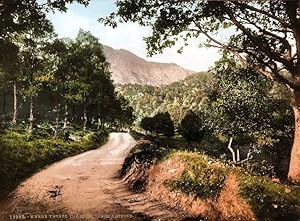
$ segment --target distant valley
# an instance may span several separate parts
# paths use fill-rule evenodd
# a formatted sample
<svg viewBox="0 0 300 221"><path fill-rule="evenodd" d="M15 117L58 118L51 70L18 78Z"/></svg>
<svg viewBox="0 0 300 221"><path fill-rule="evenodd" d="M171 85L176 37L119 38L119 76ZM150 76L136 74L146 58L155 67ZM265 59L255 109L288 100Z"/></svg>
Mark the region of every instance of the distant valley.
<svg viewBox="0 0 300 221"><path fill-rule="evenodd" d="M182 80L188 76L196 72L189 70L183 68L176 64L172 63L166 63L150 62L143 59L134 54L129 51L122 49L114 49L108 46L103 46L106 57L108 61L111 65L112 78L115 84L131 84L150 85L154 86L167 85L177 81Z"/></svg>

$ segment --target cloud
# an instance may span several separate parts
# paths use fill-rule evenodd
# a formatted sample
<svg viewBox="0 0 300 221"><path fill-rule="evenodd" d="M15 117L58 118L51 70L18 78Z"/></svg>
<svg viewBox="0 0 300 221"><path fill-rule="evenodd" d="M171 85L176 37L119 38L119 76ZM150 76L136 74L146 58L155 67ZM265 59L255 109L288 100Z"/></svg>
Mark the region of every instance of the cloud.
<svg viewBox="0 0 300 221"><path fill-rule="evenodd" d="M103 1L92 1L89 7L86 8L77 4L71 6L67 12L68 13L57 13L48 15L49 19L53 22L56 31L60 37L66 37L75 38L80 28L93 32L91 33L99 38L101 43L112 47L118 49L122 48L128 50L137 55L147 60L160 62L175 63L185 68L197 71L206 71L218 58L219 56L216 49L199 48L199 39L191 39L188 46L184 48L184 52L178 55L177 51L178 47L166 49L163 54L156 55L147 59L146 45L142 38L148 36L151 32L150 28L146 27L142 27L136 24L132 23L121 24L115 29L106 26L96 21L99 17L107 15L114 10L114 1L105 0Z"/></svg>

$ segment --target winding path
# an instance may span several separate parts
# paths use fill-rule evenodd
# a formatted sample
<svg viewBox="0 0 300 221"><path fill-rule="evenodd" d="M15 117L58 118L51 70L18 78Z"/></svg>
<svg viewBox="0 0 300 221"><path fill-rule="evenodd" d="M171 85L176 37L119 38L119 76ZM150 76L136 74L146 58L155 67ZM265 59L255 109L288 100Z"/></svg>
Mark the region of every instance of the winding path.
<svg viewBox="0 0 300 221"><path fill-rule="evenodd" d="M4 201L0 203L0 220L21 220L26 217L26 220L146 220L148 216L155 217L163 217L167 219L175 215L174 212L157 203L151 202L145 196L132 193L126 190L125 186L116 177L126 156L135 144L135 140L127 133L111 133L107 144L98 149L86 152L63 160L53 164L37 173L19 185L19 187ZM134 209L131 209L130 203L135 203ZM147 214L144 210L148 210Z"/></svg>

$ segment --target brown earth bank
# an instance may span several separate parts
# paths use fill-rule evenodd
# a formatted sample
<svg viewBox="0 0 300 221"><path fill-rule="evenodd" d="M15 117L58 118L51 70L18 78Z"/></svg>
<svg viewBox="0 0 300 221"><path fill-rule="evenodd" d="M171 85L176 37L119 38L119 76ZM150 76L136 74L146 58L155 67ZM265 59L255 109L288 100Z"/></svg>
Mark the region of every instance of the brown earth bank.
<svg viewBox="0 0 300 221"><path fill-rule="evenodd" d="M232 220L247 221L256 220L256 218L250 207L239 195L239 188L237 184L236 177L233 173L230 175L223 186L221 192L216 198L200 199L195 198L193 195L186 195L178 191L171 191L166 187L165 183L173 179L180 177L184 170L184 162L179 157L175 157L161 163L147 166L133 163L123 179L126 182L130 189L142 191L152 200L157 200L170 206L184 211L189 216L199 220L222 221L234 221Z"/></svg>
<svg viewBox="0 0 300 221"><path fill-rule="evenodd" d="M156 201L148 197L148 195L135 193L128 191L124 182L117 178L118 173L125 158L136 142L128 133L111 133L107 144L98 149L86 152L63 160L53 164L42 170L26 180L22 183L10 194L8 198L0 202L0 221L15 220L183 220L188 218L185 213L167 206L165 203Z"/></svg>

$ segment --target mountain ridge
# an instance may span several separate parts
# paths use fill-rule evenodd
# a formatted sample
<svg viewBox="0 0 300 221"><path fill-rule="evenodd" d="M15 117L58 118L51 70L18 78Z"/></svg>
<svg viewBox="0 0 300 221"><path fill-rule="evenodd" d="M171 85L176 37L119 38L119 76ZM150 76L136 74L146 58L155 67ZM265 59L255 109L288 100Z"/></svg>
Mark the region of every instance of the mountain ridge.
<svg viewBox="0 0 300 221"><path fill-rule="evenodd" d="M168 85L172 83L177 81L182 80L188 76L196 72L189 70L185 69L178 65L174 63L167 63L148 61L144 59L125 49L115 49L109 46L103 45L103 50L108 62L110 63L110 69L112 73L112 78L115 84L133 84L148 85L157 86Z"/></svg>

